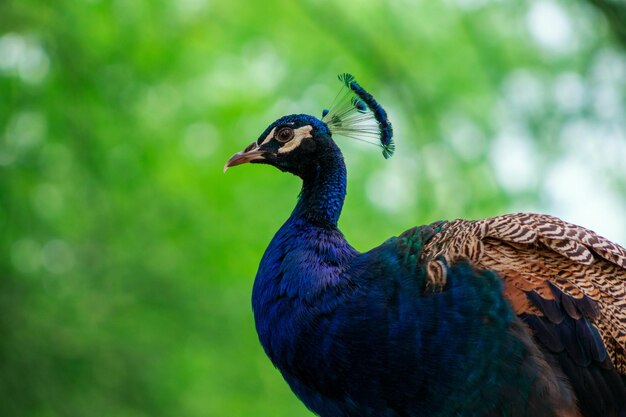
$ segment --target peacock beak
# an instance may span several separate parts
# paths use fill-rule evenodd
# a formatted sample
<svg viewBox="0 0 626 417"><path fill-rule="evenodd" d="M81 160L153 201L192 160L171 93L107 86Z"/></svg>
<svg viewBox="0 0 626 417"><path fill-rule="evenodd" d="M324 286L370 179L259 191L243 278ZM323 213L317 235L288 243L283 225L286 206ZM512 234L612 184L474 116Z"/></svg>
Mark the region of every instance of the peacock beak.
<svg viewBox="0 0 626 417"><path fill-rule="evenodd" d="M242 151L235 154L228 160L224 166L224 173L230 167L231 167L257 160L261 160L265 159L263 155L264 152L262 151L256 141L249 145Z"/></svg>

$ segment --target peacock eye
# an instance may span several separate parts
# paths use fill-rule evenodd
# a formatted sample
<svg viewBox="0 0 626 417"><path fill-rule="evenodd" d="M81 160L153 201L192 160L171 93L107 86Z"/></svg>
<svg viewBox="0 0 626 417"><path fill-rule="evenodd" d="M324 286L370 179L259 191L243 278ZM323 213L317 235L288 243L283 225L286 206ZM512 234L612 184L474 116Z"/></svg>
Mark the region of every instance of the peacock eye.
<svg viewBox="0 0 626 417"><path fill-rule="evenodd" d="M284 143L290 141L294 136L294 130L290 127L281 127L276 133L274 137L280 142Z"/></svg>

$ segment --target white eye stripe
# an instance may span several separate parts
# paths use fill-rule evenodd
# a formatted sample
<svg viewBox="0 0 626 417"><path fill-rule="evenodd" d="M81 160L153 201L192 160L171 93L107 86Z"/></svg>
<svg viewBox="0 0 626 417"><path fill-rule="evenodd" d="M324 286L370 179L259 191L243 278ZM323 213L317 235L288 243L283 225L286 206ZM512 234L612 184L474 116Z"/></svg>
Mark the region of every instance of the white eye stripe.
<svg viewBox="0 0 626 417"><path fill-rule="evenodd" d="M274 136L274 135L276 128L273 128L263 141L261 144L262 145L263 145L269 142Z"/></svg>
<svg viewBox="0 0 626 417"><path fill-rule="evenodd" d="M294 130L294 137L288 142L278 149L278 153L286 153L291 151L299 147L303 139L309 138L313 137L311 135L312 128L313 129L311 125L307 125Z"/></svg>

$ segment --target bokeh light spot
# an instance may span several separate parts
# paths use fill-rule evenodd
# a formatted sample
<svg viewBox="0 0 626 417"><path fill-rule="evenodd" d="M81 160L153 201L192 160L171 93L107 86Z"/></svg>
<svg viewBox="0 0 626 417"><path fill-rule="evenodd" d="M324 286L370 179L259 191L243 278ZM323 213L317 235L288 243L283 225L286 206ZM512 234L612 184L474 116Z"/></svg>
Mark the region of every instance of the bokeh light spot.
<svg viewBox="0 0 626 417"><path fill-rule="evenodd" d="M519 192L527 189L536 183L537 179L537 163L538 153L530 137L522 129L509 129L501 132L497 135L490 153L490 158L498 180L509 192Z"/></svg>
<svg viewBox="0 0 626 417"><path fill-rule="evenodd" d="M366 193L368 198L376 207L387 212L394 213L401 212L408 209L415 204L416 196L410 180L408 182L406 173L397 169L395 165L389 165L389 168L377 171L371 174L368 179L366 185Z"/></svg>
<svg viewBox="0 0 626 417"><path fill-rule="evenodd" d="M45 269L54 274L61 274L66 273L74 267L75 261L75 257L73 252L69 245L64 240L51 240L44 245L41 250L41 262Z"/></svg>
<svg viewBox="0 0 626 417"><path fill-rule="evenodd" d="M572 22L566 11L557 3L553 1L542 0L533 2L527 16L527 25L530 33L539 46L553 53L563 53L572 51L576 45L576 41L572 27Z"/></svg>
<svg viewBox="0 0 626 417"><path fill-rule="evenodd" d="M25 83L35 84L40 82L44 79L48 72L50 63L48 56L40 44L36 40L14 33L8 33L0 38L0 72L4 72L18 75Z"/></svg>

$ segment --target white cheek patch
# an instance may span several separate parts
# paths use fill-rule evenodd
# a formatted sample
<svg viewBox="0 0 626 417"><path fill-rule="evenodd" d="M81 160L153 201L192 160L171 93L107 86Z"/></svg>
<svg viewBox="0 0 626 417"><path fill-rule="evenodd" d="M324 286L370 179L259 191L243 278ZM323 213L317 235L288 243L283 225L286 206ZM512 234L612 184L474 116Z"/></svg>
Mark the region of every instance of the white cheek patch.
<svg viewBox="0 0 626 417"><path fill-rule="evenodd" d="M267 143L274 137L274 133L276 129L277 128L273 128L266 137L263 141L259 146L263 145Z"/></svg>
<svg viewBox="0 0 626 417"><path fill-rule="evenodd" d="M309 125L307 125L294 130L294 136L292 140L288 142L278 149L278 153L286 153L292 151L300 146L303 139L310 138L312 137L311 132L313 128Z"/></svg>

